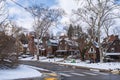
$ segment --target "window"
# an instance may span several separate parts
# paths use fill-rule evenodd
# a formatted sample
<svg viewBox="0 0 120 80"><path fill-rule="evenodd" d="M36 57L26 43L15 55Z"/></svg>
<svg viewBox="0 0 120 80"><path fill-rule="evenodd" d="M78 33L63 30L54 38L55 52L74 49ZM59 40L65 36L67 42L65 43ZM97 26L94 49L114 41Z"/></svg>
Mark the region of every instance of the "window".
<svg viewBox="0 0 120 80"><path fill-rule="evenodd" d="M113 45L115 46L117 44L114 43Z"/></svg>
<svg viewBox="0 0 120 80"><path fill-rule="evenodd" d="M93 52L93 48L91 48L91 52Z"/></svg>
<svg viewBox="0 0 120 80"><path fill-rule="evenodd" d="M111 52L114 52L116 50L113 48L111 48Z"/></svg>

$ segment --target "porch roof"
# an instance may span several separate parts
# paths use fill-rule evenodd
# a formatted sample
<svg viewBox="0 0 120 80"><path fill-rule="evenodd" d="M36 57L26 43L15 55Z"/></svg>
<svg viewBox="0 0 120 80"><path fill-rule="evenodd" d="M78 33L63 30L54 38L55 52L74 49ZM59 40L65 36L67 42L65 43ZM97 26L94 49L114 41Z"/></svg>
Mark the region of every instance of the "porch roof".
<svg viewBox="0 0 120 80"><path fill-rule="evenodd" d="M58 50L55 52L67 52L67 50Z"/></svg>
<svg viewBox="0 0 120 80"><path fill-rule="evenodd" d="M116 53L105 53L106 57L108 55L120 55L120 52Z"/></svg>

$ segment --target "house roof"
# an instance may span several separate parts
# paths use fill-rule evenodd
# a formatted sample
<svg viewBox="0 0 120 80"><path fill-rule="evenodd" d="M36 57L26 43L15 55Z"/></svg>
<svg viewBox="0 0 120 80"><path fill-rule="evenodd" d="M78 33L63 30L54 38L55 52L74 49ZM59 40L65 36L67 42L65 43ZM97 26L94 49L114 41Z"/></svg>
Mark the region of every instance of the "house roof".
<svg viewBox="0 0 120 80"><path fill-rule="evenodd" d="M99 48L99 46L97 42L95 41L91 43L97 48Z"/></svg>
<svg viewBox="0 0 120 80"><path fill-rule="evenodd" d="M47 45L50 46L58 46L58 40L56 40L50 39L49 41L48 39Z"/></svg>
<svg viewBox="0 0 120 80"><path fill-rule="evenodd" d="M118 36L111 35L110 37L109 35L108 42L113 42L117 37Z"/></svg>
<svg viewBox="0 0 120 80"><path fill-rule="evenodd" d="M58 44L59 43L58 40L51 39L49 40L51 43L55 43Z"/></svg>
<svg viewBox="0 0 120 80"><path fill-rule="evenodd" d="M78 47L78 43L77 42L73 40L70 40L67 38L64 39L68 44L70 46L74 46ZM63 39L59 39L59 41L63 40Z"/></svg>
<svg viewBox="0 0 120 80"><path fill-rule="evenodd" d="M118 41L120 42L120 40L117 35L116 37L112 42L107 44L108 48L107 46L107 52L115 42Z"/></svg>
<svg viewBox="0 0 120 80"><path fill-rule="evenodd" d="M87 49L86 53L89 53L87 52L91 49L92 45L94 49L95 49L99 48L98 44L95 40L94 42L90 42L89 48Z"/></svg>

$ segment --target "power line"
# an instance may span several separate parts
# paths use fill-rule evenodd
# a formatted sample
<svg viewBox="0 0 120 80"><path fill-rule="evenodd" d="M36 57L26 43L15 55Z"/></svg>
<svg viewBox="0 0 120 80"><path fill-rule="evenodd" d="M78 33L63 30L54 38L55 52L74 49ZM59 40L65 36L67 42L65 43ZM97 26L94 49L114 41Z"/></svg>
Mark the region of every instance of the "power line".
<svg viewBox="0 0 120 80"><path fill-rule="evenodd" d="M11 0L12 2L19 6L23 8L27 11L30 12L29 10L20 4L16 2L13 0Z"/></svg>

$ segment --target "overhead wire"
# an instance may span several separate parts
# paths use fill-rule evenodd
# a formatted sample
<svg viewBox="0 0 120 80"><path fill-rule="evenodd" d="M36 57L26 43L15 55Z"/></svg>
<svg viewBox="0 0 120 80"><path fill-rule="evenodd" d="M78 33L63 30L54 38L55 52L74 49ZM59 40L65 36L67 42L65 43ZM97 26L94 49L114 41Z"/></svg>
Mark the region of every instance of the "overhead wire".
<svg viewBox="0 0 120 80"><path fill-rule="evenodd" d="M11 0L12 2L21 7L27 11L30 12L28 9L20 4L13 0Z"/></svg>

